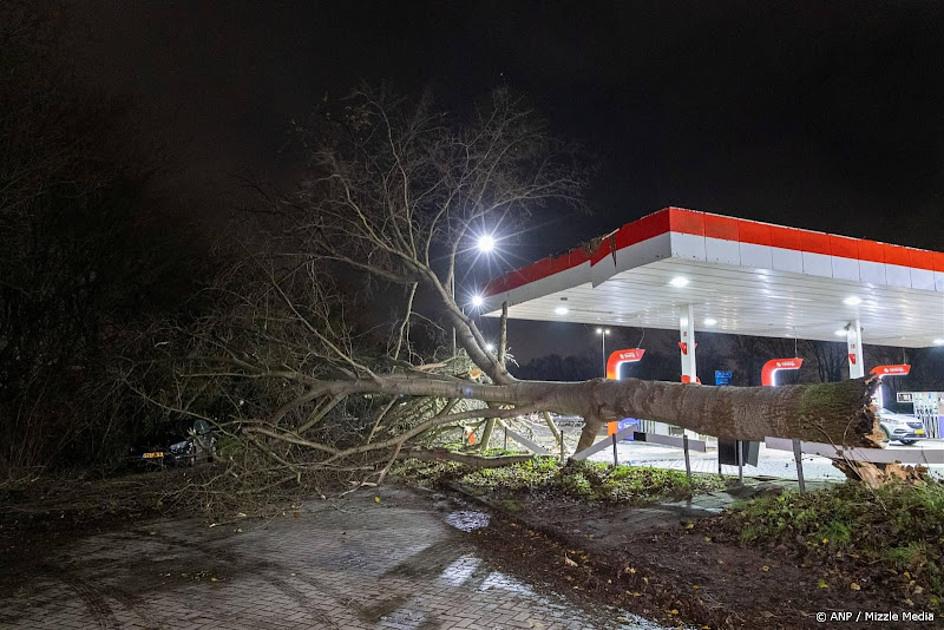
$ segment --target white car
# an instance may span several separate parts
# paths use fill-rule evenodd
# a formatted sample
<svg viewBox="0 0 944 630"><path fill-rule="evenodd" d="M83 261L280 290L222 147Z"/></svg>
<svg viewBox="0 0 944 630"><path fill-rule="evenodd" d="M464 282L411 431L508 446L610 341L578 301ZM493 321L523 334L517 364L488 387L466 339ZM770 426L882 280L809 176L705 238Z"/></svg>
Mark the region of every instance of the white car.
<svg viewBox="0 0 944 630"><path fill-rule="evenodd" d="M922 439L926 437L926 431L923 422L919 419L913 416L904 414L896 413L884 408L879 411L880 425L886 437L889 442L896 441L904 445L910 445L915 443L918 439Z"/></svg>

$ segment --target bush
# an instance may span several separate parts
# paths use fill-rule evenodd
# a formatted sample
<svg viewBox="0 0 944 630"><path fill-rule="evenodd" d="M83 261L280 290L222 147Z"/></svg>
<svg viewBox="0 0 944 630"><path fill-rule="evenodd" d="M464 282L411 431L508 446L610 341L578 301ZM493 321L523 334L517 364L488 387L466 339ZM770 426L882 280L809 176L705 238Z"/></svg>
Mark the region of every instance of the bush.
<svg viewBox="0 0 944 630"><path fill-rule="evenodd" d="M888 484L874 491L859 483L847 483L811 493L788 492L777 496L766 496L737 505L724 515L724 530L736 533L741 542L793 546L800 544L810 553L826 558L844 554L857 556L865 562L879 564L891 574L903 576L908 583L923 584L930 589L931 603L937 605L944 596L944 570L940 561L944 554L944 482L928 481L918 484Z"/></svg>

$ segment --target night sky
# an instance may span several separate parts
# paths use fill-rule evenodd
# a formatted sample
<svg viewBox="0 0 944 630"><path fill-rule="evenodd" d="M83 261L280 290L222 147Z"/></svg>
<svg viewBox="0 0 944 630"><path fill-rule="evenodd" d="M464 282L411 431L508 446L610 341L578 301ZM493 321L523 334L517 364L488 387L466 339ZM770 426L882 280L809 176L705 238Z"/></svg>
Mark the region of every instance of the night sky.
<svg viewBox="0 0 944 630"><path fill-rule="evenodd" d="M229 211L243 193L234 176L249 173L290 189L300 170L298 156L286 148L290 119L305 117L323 96L338 97L361 81L388 81L405 94L431 88L445 108L459 111L497 85L506 85L525 94L550 121L555 132L582 142L594 155L600 169L590 193L591 217L562 214L520 247L522 262L554 253L668 204L944 250L942 143L944 136L944 3L934 2L387 2L112 2L77 2L76 54L91 81L113 94L134 97L143 105L142 126L157 139L175 144L180 167L168 180L210 222Z"/></svg>

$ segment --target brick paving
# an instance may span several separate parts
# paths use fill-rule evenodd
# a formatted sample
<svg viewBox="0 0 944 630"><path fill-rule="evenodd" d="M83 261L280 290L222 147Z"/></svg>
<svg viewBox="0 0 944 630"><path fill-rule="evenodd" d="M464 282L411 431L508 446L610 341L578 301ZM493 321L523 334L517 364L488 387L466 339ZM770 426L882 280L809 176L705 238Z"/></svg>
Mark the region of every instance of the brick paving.
<svg viewBox="0 0 944 630"><path fill-rule="evenodd" d="M273 629L292 628L424 630L439 628L533 628L537 629L636 628L656 629L660 627L623 612L603 608L588 613L559 596L489 567L455 524L467 524L471 515L447 514L408 492L389 488L378 505L369 494L352 495L350 500L332 507L322 501L304 505L297 513L266 522L247 519L211 528L198 520L167 520L145 523L138 527L82 538L46 554L38 549L29 579L3 579L14 587L0 589L0 627L66 629L103 628L163 628L186 629L233 628Z"/></svg>

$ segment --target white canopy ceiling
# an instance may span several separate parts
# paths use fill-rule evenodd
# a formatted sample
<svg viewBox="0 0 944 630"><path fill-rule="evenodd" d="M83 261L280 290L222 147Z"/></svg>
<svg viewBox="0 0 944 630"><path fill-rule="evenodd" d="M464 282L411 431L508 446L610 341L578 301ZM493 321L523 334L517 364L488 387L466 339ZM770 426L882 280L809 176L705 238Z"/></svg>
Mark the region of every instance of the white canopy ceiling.
<svg viewBox="0 0 944 630"><path fill-rule="evenodd" d="M851 320L860 319L865 343L921 348L944 342L944 267L944 254L670 208L636 221L605 237L595 250L578 250L505 275L489 284L483 310L488 315L498 315L502 301L509 302L509 317L520 319L677 329L682 311L694 305L696 330L774 337L842 341L838 333Z"/></svg>

